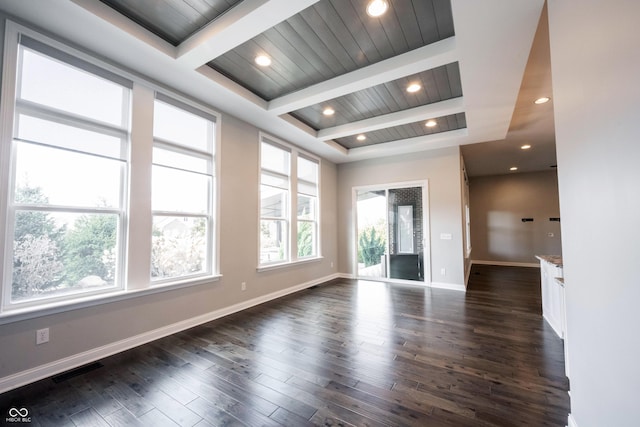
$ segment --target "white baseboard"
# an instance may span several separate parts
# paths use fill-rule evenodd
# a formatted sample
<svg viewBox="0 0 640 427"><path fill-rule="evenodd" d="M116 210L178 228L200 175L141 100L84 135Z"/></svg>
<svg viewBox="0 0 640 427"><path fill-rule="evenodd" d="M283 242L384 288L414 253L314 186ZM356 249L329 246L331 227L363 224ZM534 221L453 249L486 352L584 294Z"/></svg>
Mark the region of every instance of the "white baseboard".
<svg viewBox="0 0 640 427"><path fill-rule="evenodd" d="M573 415L571 414L569 414L568 419L568 427L578 427L577 423L573 417Z"/></svg>
<svg viewBox="0 0 640 427"><path fill-rule="evenodd" d="M121 340L30 369L0 378L0 394L8 391L67 371L141 345L164 337L243 310L311 287L343 276L339 273L331 275L245 301L208 313Z"/></svg>
<svg viewBox="0 0 640 427"><path fill-rule="evenodd" d="M429 287L435 288L452 290L466 292L466 286L463 284L441 283L443 282L431 282Z"/></svg>
<svg viewBox="0 0 640 427"><path fill-rule="evenodd" d="M528 263L518 262L496 261L474 260L471 261L472 264L487 265L503 266L526 267L530 267L539 268L541 264L537 263Z"/></svg>

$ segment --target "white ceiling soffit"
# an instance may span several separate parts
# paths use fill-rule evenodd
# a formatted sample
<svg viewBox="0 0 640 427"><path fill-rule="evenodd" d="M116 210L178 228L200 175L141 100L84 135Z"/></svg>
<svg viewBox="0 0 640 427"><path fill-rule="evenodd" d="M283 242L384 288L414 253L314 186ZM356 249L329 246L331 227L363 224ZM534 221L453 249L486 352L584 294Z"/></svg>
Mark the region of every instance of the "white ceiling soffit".
<svg viewBox="0 0 640 427"><path fill-rule="evenodd" d="M430 149L503 139L509 127L525 67L544 0L451 0L456 37L425 50L426 56L415 55L415 61L406 63L402 55L359 75L358 71L298 92L268 103L224 77L202 65L319 0L244 0L222 20L214 21L176 48L95 0L31 0L0 2L0 8L43 29L129 69L248 122L267 132L296 144L334 162L339 163ZM459 61L463 95L458 101L466 115L467 128L453 131L347 150L330 140L324 141L327 136L335 137L326 130L320 134L287 115L277 116L305 105L311 105L324 96L337 96L398 78L402 73L422 67L428 68L441 61ZM359 133L357 124L351 123L349 132ZM436 105L431 107L431 116L439 115ZM319 87L327 93L323 95L318 92ZM361 125L371 125L366 120Z"/></svg>

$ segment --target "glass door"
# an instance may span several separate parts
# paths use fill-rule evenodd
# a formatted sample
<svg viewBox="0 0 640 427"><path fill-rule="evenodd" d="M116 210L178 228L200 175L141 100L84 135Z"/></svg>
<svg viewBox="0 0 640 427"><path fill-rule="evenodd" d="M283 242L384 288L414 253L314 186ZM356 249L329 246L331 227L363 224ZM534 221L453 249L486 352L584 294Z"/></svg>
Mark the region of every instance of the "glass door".
<svg viewBox="0 0 640 427"><path fill-rule="evenodd" d="M357 270L358 276L377 278L383 278L387 277L386 271L387 237L387 221L386 214L387 206L385 189L376 191L357 191L356 195L357 229Z"/></svg>
<svg viewBox="0 0 640 427"><path fill-rule="evenodd" d="M356 189L355 194L356 205L357 239L357 277L423 281L425 276L424 248L427 213L423 202L426 198L426 182L415 185L397 185L373 189Z"/></svg>

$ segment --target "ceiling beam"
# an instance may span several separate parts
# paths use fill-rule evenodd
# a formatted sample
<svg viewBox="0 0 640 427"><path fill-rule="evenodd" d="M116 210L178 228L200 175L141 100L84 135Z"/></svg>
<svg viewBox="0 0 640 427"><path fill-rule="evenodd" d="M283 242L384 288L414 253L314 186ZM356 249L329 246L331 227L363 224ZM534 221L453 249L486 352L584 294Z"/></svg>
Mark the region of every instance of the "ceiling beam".
<svg viewBox="0 0 640 427"><path fill-rule="evenodd" d="M319 83L309 87L273 100L269 104L268 111L274 114L279 115L293 111L331 99L414 74L457 61L457 57L455 36L448 38L356 70Z"/></svg>
<svg viewBox="0 0 640 427"><path fill-rule="evenodd" d="M317 135L318 139L325 141L356 134L369 132L381 129L412 123L423 120L435 118L464 112L464 106L463 97L460 97L434 103L375 117L320 130Z"/></svg>
<svg viewBox="0 0 640 427"><path fill-rule="evenodd" d="M211 22L186 40L177 47L177 58L180 63L193 69L197 68L245 42L312 5L320 0L244 0L218 18Z"/></svg>
<svg viewBox="0 0 640 427"><path fill-rule="evenodd" d="M176 48L172 45L150 31L137 24L133 21L121 14L105 4L94 0L70 0L74 3L94 15L134 37L161 52L171 58L175 58L176 52Z"/></svg>
<svg viewBox="0 0 640 427"><path fill-rule="evenodd" d="M348 160L349 162L410 153L415 153L423 151L455 146L459 146L459 141L466 139L469 131L465 128L455 130L426 135L415 137L384 143L369 145L350 149L348 153Z"/></svg>

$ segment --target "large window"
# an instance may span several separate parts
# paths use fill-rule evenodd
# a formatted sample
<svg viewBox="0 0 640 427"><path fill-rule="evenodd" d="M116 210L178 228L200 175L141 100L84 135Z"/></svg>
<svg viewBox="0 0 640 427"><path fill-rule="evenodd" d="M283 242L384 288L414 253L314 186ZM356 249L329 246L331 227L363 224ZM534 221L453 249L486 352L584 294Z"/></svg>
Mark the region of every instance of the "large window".
<svg viewBox="0 0 640 427"><path fill-rule="evenodd" d="M297 186L298 190L297 199L297 250L298 258L305 258L317 256L318 217L317 218L318 200L318 162L314 160L299 155L297 161Z"/></svg>
<svg viewBox="0 0 640 427"><path fill-rule="evenodd" d="M214 171L213 152L214 148L215 118L158 94L155 102L154 113L153 179L152 198L153 218L151 275L153 280L182 278L194 275L210 274L212 258L212 238Z"/></svg>
<svg viewBox="0 0 640 427"><path fill-rule="evenodd" d="M68 58L66 54L23 35L18 46L11 163L6 239L5 285L4 304L25 304L66 295L99 291L122 287L124 204L126 189L129 110L132 83L106 72L98 72L88 63Z"/></svg>
<svg viewBox="0 0 640 427"><path fill-rule="evenodd" d="M318 210L319 204L319 161L294 147L279 141L263 136L261 142L260 235L260 266L288 263L306 259L318 258L319 254L318 236L319 232Z"/></svg>
<svg viewBox="0 0 640 427"><path fill-rule="evenodd" d="M212 279L216 273L215 175L216 115L178 96L153 95L155 86L15 24L8 22L7 44L4 57L2 113L2 139L0 143L0 260L1 270L0 316L13 310L37 310L88 299L99 300L112 294L151 288L151 284L182 285L192 279ZM141 111L153 111L153 121L144 114L132 114L133 106ZM152 180L131 178L152 176ZM152 277L144 279L150 268Z"/></svg>

